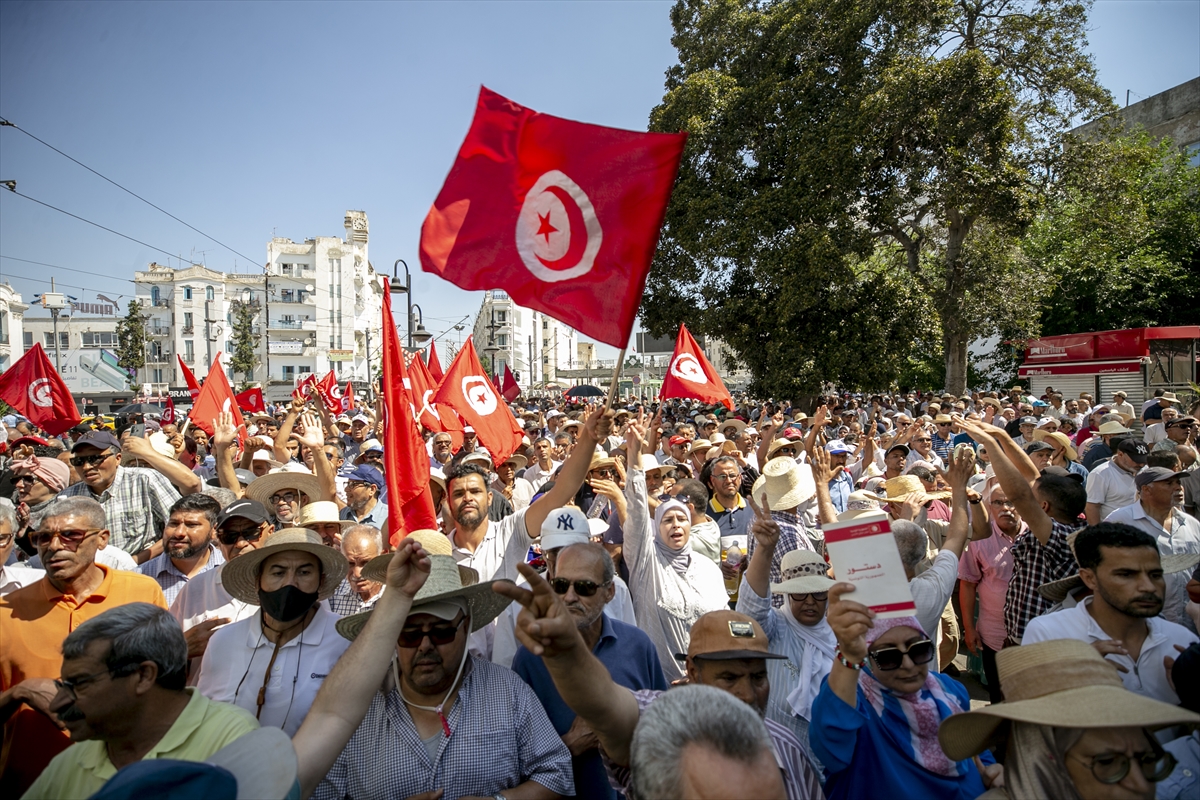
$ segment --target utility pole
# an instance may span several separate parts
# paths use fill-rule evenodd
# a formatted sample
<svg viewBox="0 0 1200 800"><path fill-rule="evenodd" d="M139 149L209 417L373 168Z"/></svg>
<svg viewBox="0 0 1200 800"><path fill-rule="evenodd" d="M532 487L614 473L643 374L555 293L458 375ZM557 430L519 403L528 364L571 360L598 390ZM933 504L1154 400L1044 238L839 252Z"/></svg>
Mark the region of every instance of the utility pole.
<svg viewBox="0 0 1200 800"><path fill-rule="evenodd" d="M51 292L42 295L42 306L50 311L52 318L55 352L55 366L61 377L61 361L60 344L58 328L58 319L60 312L67 306L63 295L55 291L55 278L51 276Z"/></svg>

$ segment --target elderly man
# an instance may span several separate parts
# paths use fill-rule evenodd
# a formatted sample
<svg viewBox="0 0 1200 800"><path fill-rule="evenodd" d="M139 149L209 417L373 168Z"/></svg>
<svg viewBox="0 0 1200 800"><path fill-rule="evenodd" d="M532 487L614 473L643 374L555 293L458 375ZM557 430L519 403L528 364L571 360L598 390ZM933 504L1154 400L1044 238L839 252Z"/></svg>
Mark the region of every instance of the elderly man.
<svg viewBox="0 0 1200 800"><path fill-rule="evenodd" d="M1148 447L1152 447L1159 442L1167 438L1166 428L1180 416L1179 412L1173 407L1163 408L1160 420L1145 425L1143 433L1143 439Z"/></svg>
<svg viewBox="0 0 1200 800"><path fill-rule="evenodd" d="M337 588L329 600L330 609L339 616L349 616L371 607L378 600L383 588L382 582L369 580L362 571L370 561L383 553L383 534L379 529L365 525L353 525L341 535L340 547L348 566L347 577Z"/></svg>
<svg viewBox="0 0 1200 800"><path fill-rule="evenodd" d="M354 521L340 518L341 512L335 502L329 501L315 501L304 505L295 519L295 527L305 528L317 532L327 546L337 548L341 546L343 531L355 525Z"/></svg>
<svg viewBox="0 0 1200 800"><path fill-rule="evenodd" d="M199 574L217 567L226 560L213 540L213 532L220 509L219 503L209 495L191 494L183 497L172 506L164 534L164 552L141 566L139 572L156 580L162 589L168 605L173 602L184 585Z"/></svg>
<svg viewBox="0 0 1200 800"><path fill-rule="evenodd" d="M61 497L88 497L102 504L112 532L112 545L131 555L140 564L161 552L161 535L169 515L169 510L181 495L162 474L152 469L119 466L122 446L113 434L103 431L93 431L81 437L72 448L70 463L79 471L81 482L69 486L60 493Z"/></svg>
<svg viewBox="0 0 1200 800"><path fill-rule="evenodd" d="M1180 480L1189 474L1160 467L1148 467L1134 476L1140 499L1129 505L1118 509L1105 518L1106 522L1126 524L1143 531L1155 538L1161 555L1200 553L1200 521L1181 510L1184 499L1184 491ZM1188 599L1186 585L1190 576L1187 571L1166 576L1166 589L1161 617L1194 630L1195 624L1185 610Z"/></svg>
<svg viewBox="0 0 1200 800"><path fill-rule="evenodd" d="M708 486L712 493L707 514L717 523L720 537L736 536L746 537L753 515L740 491L742 484L742 470L734 456L722 455L714 459L709 473Z"/></svg>
<svg viewBox="0 0 1200 800"><path fill-rule="evenodd" d="M449 465L454 455L451 434L444 432L439 432L434 434L430 442L430 468L444 471Z"/></svg>
<svg viewBox="0 0 1200 800"><path fill-rule="evenodd" d="M923 428L918 428L911 438L911 449L906 459L905 465L906 469L919 462L927 462L940 470L946 468L946 464L934 451L932 445L932 435Z"/></svg>
<svg viewBox="0 0 1200 800"><path fill-rule="evenodd" d="M361 465L347 475L346 492L347 506L340 511L341 519L372 526L384 531L388 530L388 505L382 502L381 497L386 487L384 476L378 469L368 465Z"/></svg>
<svg viewBox="0 0 1200 800"><path fill-rule="evenodd" d="M604 608L613 599L616 577L612 560L602 546L592 543L579 543L562 548L557 554L555 569L549 583L574 618L585 645L606 666L614 682L633 691L667 689L654 645L646 634L636 627L610 618ZM572 754L577 797L616 799L616 791L608 784L595 735L562 700L542 660L522 647L516 653L512 668L534 691L555 728Z"/></svg>
<svg viewBox="0 0 1200 800"><path fill-rule="evenodd" d="M34 800L82 800L95 794L123 767L149 758L200 762L259 726L245 710L209 700L193 689L185 688L187 669L186 645L177 624L165 610L151 604L136 602L110 609L76 628L62 641L63 664L49 708L67 728L75 744L53 759L24 797Z"/></svg>
<svg viewBox="0 0 1200 800"><path fill-rule="evenodd" d="M501 583L494 590L524 605L518 621L518 637L531 653L539 655L565 704L595 733L613 781L628 795L630 790L630 747L639 718L664 692L646 690L634 692L615 683L606 666L590 651L565 603L535 571L523 564L519 569L529 582L531 591ZM785 657L771 653L765 633L755 620L733 611L714 611L701 616L692 628L686 659L688 682L723 689L765 717L770 691L766 660ZM794 733L770 719L765 720L789 799L823 797L817 777Z"/></svg>
<svg viewBox="0 0 1200 800"><path fill-rule="evenodd" d="M214 632L204 655L197 689L211 699L235 704L252 712L262 724L281 728L291 736L298 730L323 681L349 644L336 633L335 625L339 617L319 601L329 599L347 574L347 561L341 552L324 544L316 532L292 527L275 532L259 548L229 562L222 571L222 585L236 600L259 607L259 612Z"/></svg>
<svg viewBox="0 0 1200 800"><path fill-rule="evenodd" d="M512 504L514 510L518 511L528 507L534 494L534 488L526 479L517 476L517 472L525 467L527 460L522 454L514 453L503 462L494 465L494 470L497 477L491 484L492 491L500 494Z"/></svg>
<svg viewBox="0 0 1200 800"><path fill-rule="evenodd" d="M347 435L343 436L344 450L345 457L351 461L358 457L362 444L369 438L373 425L370 418L363 414L358 414L351 419L351 432Z"/></svg>
<svg viewBox="0 0 1200 800"><path fill-rule="evenodd" d="M789 552L800 550L816 552L818 544L823 546L823 536L819 530L809 528L800 509L819 494L813 467L808 464L799 464L791 459L773 459L764 467L763 484L756 498L751 499L751 508L758 503L763 503L762 507L780 532L772 546L768 574L771 581L777 583L781 580L781 560ZM748 537L747 558L752 560L756 552L757 537ZM785 602L781 594L770 597L774 607L781 608ZM823 452L815 460L827 466L828 458ZM749 522L753 525L757 514L751 510Z"/></svg>
<svg viewBox="0 0 1200 800"><path fill-rule="evenodd" d="M62 663L60 644L75 627L109 609L131 602L148 602L163 608L167 607L158 583L140 574L115 570L95 563L96 551L110 536L103 507L88 497L60 498L45 511L38 530L30 535L47 573L40 581L0 597L0 719L6 720L3 753L0 757L0 788L5 796L19 796L55 755L71 743L50 717L49 703L54 695L52 680L59 676Z"/></svg>
<svg viewBox="0 0 1200 800"><path fill-rule="evenodd" d="M372 610L340 620L337 630L354 642L331 672L294 741L300 767L301 796L330 800L348 797L497 797L548 797L574 794L569 751L556 733L532 690L513 673L467 653L468 634L486 626L509 602L492 592L493 581L471 584L477 573L457 566L441 533L416 531L403 540L394 555L383 556L365 570L368 577L386 583L386 589Z"/></svg>
<svg viewBox="0 0 1200 800"><path fill-rule="evenodd" d="M1130 437L1121 440L1112 459L1091 471L1086 480L1087 502L1085 509L1085 517L1089 525L1097 524L1118 509L1132 504L1136 498L1136 487L1134 477L1146 463L1149 450L1144 443Z"/></svg>
<svg viewBox="0 0 1200 800"><path fill-rule="evenodd" d="M315 475L299 464L290 464L255 479L246 489L245 496L269 508L273 514L276 528L290 527L294 526L301 508L309 502L323 499L320 483Z"/></svg>
<svg viewBox="0 0 1200 800"><path fill-rule="evenodd" d="M1132 432L1119 421L1111 421L1101 423L1094 436L1088 442L1086 452L1082 455L1080 464L1090 472L1094 470L1097 465L1111 458L1121 438L1130 436Z"/></svg>
<svg viewBox="0 0 1200 800"><path fill-rule="evenodd" d="M32 568L18 563L9 565L7 562L15 546L16 538L16 511L8 505L0 505L0 596L2 596L41 580L45 574L44 570Z"/></svg>

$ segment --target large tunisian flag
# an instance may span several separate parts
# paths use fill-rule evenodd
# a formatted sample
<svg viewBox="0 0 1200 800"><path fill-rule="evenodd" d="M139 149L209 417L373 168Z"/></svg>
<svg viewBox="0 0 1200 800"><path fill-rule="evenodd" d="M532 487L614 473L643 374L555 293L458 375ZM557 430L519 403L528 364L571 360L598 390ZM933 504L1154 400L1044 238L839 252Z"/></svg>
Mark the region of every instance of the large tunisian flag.
<svg viewBox="0 0 1200 800"><path fill-rule="evenodd" d="M546 313L601 341L620 348L627 345L687 134L641 133L587 124L541 114L482 87L472 125L445 182L422 227L420 255L423 268L469 290L503 287L518 304Z"/></svg>
<svg viewBox="0 0 1200 800"><path fill-rule="evenodd" d="M394 548L408 532L423 529L437 529L436 514L428 487L430 478L429 458L414 418L403 354L392 313L390 287L384 278L383 314L382 383L384 403L384 449L387 466L385 473L389 499L389 529L389 541Z"/></svg>
<svg viewBox="0 0 1200 800"><path fill-rule="evenodd" d="M523 431L487 376L477 356L472 340L469 338L449 367L434 397L436 403L446 405L458 412L464 421L474 428L479 442L489 451L495 463L501 463L514 453L521 442Z"/></svg>
<svg viewBox="0 0 1200 800"><path fill-rule="evenodd" d="M709 403L722 403L731 411L734 407L731 396L716 371L708 361L685 325L681 324L674 352L660 391L660 398L693 398Z"/></svg>
<svg viewBox="0 0 1200 800"><path fill-rule="evenodd" d="M52 435L58 435L78 424L81 417L70 391L43 350L41 343L36 344L0 376L0 397L34 424Z"/></svg>
<svg viewBox="0 0 1200 800"><path fill-rule="evenodd" d="M192 425L206 432L211 438L214 434L214 421L220 412L227 411L232 412L234 423L239 431L239 438L244 437L245 423L237 401L221 364L221 354L217 353L189 415Z"/></svg>

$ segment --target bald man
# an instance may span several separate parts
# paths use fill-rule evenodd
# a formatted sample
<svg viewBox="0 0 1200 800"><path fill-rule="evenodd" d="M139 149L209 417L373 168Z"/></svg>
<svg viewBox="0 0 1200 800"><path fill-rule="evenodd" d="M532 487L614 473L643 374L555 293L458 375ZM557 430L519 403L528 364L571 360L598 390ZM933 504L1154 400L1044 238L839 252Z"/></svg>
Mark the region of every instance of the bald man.
<svg viewBox="0 0 1200 800"><path fill-rule="evenodd" d="M383 537L379 529L369 525L356 525L346 529L342 534L341 549L348 562L349 568L347 576L338 587L329 601L330 609L340 616L347 616L371 608L382 592L382 583L366 580L361 571L371 559L383 553Z"/></svg>

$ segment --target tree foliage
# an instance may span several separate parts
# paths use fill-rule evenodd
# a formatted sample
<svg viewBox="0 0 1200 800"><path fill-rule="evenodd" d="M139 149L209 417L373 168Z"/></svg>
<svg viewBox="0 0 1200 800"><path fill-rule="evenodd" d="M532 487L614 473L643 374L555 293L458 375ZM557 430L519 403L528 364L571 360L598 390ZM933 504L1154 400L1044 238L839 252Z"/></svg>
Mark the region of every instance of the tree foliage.
<svg viewBox="0 0 1200 800"><path fill-rule="evenodd" d="M254 331L254 325L259 311L254 305L234 300L231 304L233 313L231 367L233 373L241 373L243 377L242 383L239 389L245 391L253 380L253 373L258 364L257 352L257 337Z"/></svg>
<svg viewBox="0 0 1200 800"><path fill-rule="evenodd" d="M119 366L128 371L131 378L145 367L146 347L147 340L146 319L143 315L141 304L136 300L129 301L127 315L119 321L116 329L117 337L116 353Z"/></svg>

